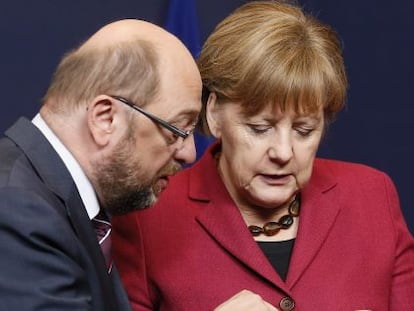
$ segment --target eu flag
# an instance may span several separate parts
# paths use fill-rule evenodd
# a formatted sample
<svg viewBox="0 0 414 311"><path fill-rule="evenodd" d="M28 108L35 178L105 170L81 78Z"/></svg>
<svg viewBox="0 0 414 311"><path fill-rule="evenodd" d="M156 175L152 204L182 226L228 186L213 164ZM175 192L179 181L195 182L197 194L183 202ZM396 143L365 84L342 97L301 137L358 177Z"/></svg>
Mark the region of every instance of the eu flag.
<svg viewBox="0 0 414 311"><path fill-rule="evenodd" d="M192 54L194 58L198 58L201 47L200 40L199 23L198 21L195 0L170 0L165 28L170 32L177 36L186 46ZM206 148L212 141L212 139L204 136L196 132L195 135L195 141L197 153L197 159L200 157Z"/></svg>

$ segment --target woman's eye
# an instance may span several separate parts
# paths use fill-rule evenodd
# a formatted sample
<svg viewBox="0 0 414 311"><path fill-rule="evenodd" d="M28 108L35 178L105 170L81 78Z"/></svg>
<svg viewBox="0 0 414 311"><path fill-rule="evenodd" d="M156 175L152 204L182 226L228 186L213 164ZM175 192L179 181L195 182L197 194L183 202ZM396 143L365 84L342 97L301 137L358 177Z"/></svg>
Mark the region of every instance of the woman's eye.
<svg viewBox="0 0 414 311"><path fill-rule="evenodd" d="M306 137L310 135L314 130L313 128L300 128L300 127L295 129L297 133L301 136Z"/></svg>
<svg viewBox="0 0 414 311"><path fill-rule="evenodd" d="M247 124L247 125L252 132L258 134L264 133L271 129L271 126L267 125L249 124Z"/></svg>

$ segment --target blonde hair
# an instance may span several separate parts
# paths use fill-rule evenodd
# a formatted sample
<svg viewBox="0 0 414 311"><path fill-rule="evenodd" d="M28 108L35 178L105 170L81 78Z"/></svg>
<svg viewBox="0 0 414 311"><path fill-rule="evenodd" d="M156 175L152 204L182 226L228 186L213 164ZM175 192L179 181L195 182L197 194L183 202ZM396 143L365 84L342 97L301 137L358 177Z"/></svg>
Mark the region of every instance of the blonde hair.
<svg viewBox="0 0 414 311"><path fill-rule="evenodd" d="M247 115L255 114L269 104L283 112L291 108L298 114L314 113L323 107L326 123L332 121L336 113L343 108L346 96L347 82L340 43L334 30L328 26L323 24L294 5L275 1L252 1L237 9L220 23L206 41L201 52L198 63L204 86L202 120L201 129L209 133L205 120L205 105L209 92L215 92L219 102L233 102L241 104L243 112Z"/></svg>
<svg viewBox="0 0 414 311"><path fill-rule="evenodd" d="M44 103L51 105L50 109L54 111L67 111L85 104L96 96L102 94L123 96L137 103L148 103L157 93L159 84L158 61L158 56L151 43L143 40L131 40L100 48L76 49L63 57L54 74L49 88L44 98Z"/></svg>

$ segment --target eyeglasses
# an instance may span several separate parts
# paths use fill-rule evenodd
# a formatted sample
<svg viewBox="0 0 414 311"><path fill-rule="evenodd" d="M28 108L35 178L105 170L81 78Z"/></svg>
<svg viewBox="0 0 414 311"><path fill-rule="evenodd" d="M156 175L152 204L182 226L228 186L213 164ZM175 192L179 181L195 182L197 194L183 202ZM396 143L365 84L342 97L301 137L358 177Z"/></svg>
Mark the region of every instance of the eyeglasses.
<svg viewBox="0 0 414 311"><path fill-rule="evenodd" d="M158 117L146 111L134 104L130 101L122 97L113 95L107 95L127 105L137 111L141 113L157 124L163 127L171 132L175 135L183 138L184 139L188 137L194 130L195 129L187 130L183 130L178 128L166 121L161 119Z"/></svg>

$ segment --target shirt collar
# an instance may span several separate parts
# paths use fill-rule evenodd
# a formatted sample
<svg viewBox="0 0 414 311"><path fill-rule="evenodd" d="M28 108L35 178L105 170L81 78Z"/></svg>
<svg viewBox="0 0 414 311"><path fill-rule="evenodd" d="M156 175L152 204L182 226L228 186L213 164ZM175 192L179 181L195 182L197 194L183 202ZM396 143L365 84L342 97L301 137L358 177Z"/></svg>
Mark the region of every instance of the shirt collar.
<svg viewBox="0 0 414 311"><path fill-rule="evenodd" d="M74 157L54 133L46 123L39 113L33 118L32 122L43 134L58 154L71 174L86 210L90 219L94 218L98 213L100 209L96 194L91 183L85 174L77 160Z"/></svg>

